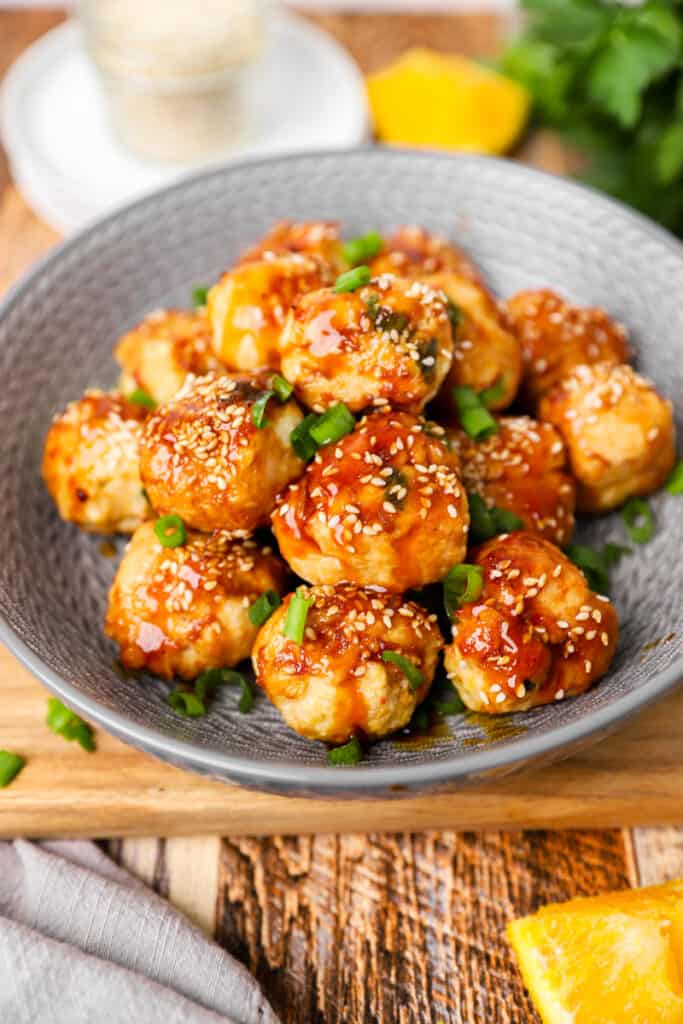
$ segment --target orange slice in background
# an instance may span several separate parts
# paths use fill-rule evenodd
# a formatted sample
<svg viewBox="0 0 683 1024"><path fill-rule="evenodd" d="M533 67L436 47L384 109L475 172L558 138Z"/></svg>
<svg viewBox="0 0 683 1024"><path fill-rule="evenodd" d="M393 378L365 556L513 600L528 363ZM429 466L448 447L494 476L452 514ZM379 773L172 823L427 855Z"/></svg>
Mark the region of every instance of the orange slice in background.
<svg viewBox="0 0 683 1024"><path fill-rule="evenodd" d="M406 145L466 150L492 154L504 153L519 136L526 122L530 104L529 94L517 83L475 62L460 56L442 54L426 49L411 49L386 68L367 77L368 97L376 134L381 141Z"/></svg>
<svg viewBox="0 0 683 1024"><path fill-rule="evenodd" d="M545 1024L683 1024L683 879L662 885L576 900L543 908L534 915L512 922L508 927L508 937L517 956L523 977L535 1005Z"/></svg>

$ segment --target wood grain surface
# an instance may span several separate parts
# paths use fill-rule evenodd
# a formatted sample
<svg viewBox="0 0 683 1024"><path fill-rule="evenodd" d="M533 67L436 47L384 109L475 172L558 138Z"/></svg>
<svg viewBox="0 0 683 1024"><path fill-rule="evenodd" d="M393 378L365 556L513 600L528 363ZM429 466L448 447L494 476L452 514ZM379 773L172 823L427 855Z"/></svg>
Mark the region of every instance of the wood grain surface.
<svg viewBox="0 0 683 1024"><path fill-rule="evenodd" d="M256 807L260 797L197 779L132 751L108 736L98 736L100 750L91 757L50 734L42 725L45 693L6 652L0 652L0 673L5 701L0 744L27 753L30 763L16 784L0 794L0 829L33 835L51 832L49 811L21 790L38 786L62 816L63 831L107 835L134 830L107 828L107 821L137 821L140 804L150 833L170 835L176 828L179 807L191 802L194 814L184 824L193 837L116 839L104 842L111 856L183 910L256 973L284 1024L538 1024L504 940L505 922L544 903L683 875L683 830L676 828L519 832L430 831L429 803L415 801L363 808L362 824L372 822L372 834L275 835L269 838L235 837L235 799ZM481 828L497 822L564 825L683 821L680 743L683 697L672 697L593 751L527 778L441 800L439 825ZM323 13L311 16L348 46L365 71L376 67L409 45L427 45L472 54L494 53L506 26L491 15L387 16ZM0 149L0 292L57 239L31 212L14 187ZM21 49L62 18L59 11L0 11L0 74ZM290 810L280 815L270 803L266 831L300 833L310 824L311 803L283 801ZM523 156L560 172L567 162L552 140L534 138ZM330 804L318 827L328 833L360 828ZM223 829L223 838L203 833Z"/></svg>

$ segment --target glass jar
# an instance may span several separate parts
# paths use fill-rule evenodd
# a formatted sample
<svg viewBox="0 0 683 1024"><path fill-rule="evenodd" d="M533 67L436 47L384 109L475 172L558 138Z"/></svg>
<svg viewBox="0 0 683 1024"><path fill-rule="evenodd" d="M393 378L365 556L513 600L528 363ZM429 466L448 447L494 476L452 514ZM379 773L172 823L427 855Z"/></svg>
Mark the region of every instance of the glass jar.
<svg viewBox="0 0 683 1024"><path fill-rule="evenodd" d="M261 52L264 39L264 0L203 0L197 5L188 0L79 0L76 8L85 33L86 46L98 70L115 131L122 141L134 151L148 158L186 163L206 161L230 151L242 138L245 130L244 89L246 73Z"/></svg>

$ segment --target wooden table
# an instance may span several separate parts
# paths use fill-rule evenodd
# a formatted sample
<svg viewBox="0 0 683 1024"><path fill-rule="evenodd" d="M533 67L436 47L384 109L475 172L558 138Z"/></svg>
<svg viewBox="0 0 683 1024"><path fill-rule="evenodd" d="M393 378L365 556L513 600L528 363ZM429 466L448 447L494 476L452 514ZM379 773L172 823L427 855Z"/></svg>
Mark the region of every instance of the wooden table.
<svg viewBox="0 0 683 1024"><path fill-rule="evenodd" d="M288 836L264 838L197 838L105 840L108 850L119 861L184 910L255 973L285 1023L318 1024L524 1024L537 1021L509 955L503 934L506 921L545 902L683 875L683 829L612 828L604 831L560 831ZM468 53L491 54L497 49L501 25L494 15L410 16L337 15L326 13L313 17L346 44L364 69L374 68L413 43ZM0 150L0 292L58 237L32 214L13 185ZM58 12L0 12L0 73L27 44L62 18ZM16 671L8 654L0 654L0 675L7 678ZM555 159L552 148L542 154L546 166Z"/></svg>

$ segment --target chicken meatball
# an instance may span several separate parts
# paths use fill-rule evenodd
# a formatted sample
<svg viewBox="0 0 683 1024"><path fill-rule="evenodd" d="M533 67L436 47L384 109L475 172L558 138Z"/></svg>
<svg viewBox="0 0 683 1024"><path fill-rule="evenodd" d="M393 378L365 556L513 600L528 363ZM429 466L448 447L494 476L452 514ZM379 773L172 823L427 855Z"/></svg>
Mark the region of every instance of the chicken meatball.
<svg viewBox="0 0 683 1024"><path fill-rule="evenodd" d="M389 275L381 275L357 290L339 294L330 288L302 296L294 305L282 334L280 345L282 373L294 384L297 395L306 406L319 411L338 401L344 402L352 411L389 404L394 407L417 412L435 395L451 364L452 338L445 297L439 292L417 281L405 281Z"/></svg>
<svg viewBox="0 0 683 1024"><path fill-rule="evenodd" d="M62 518L92 532L132 532L149 514L149 504L144 493L139 470L139 443L148 410L128 401L120 394L89 390L82 398L69 404L64 412L55 417L46 437L42 467L43 478Z"/></svg>
<svg viewBox="0 0 683 1024"><path fill-rule="evenodd" d="M575 486L572 478L566 470L566 451L561 437L550 424L539 422L525 416L499 418L499 432L483 441L475 442L463 431L448 432L449 437L460 457L463 484L468 492L478 494L490 509L494 506L515 513L522 521L524 528L560 545L566 545L571 539L574 524Z"/></svg>
<svg viewBox="0 0 683 1024"><path fill-rule="evenodd" d="M139 388L147 392L156 403L168 402L180 389L189 374L201 375L222 368L211 347L211 333L205 308L194 311L162 310L151 313L136 327L122 336L115 350L115 356L123 371L120 380L120 388L124 395Z"/></svg>
<svg viewBox="0 0 683 1024"><path fill-rule="evenodd" d="M438 399L442 413L452 419L455 411L452 395L455 386L467 386L477 392L494 389L486 403L492 410L502 410L511 404L517 393L521 379L522 359L519 341L510 329L495 299L484 285L453 272L434 274L428 280L432 286L442 290L450 301L454 335L453 363Z"/></svg>
<svg viewBox="0 0 683 1024"><path fill-rule="evenodd" d="M308 610L303 641L299 645L283 633L292 596L291 593L258 633L252 658L257 680L292 729L308 738L339 744L349 739L357 730L374 739L403 728L430 688L443 640L434 617L420 606L401 597L384 594L346 584L299 588L299 596L313 602ZM404 658L413 666L410 679L399 663ZM395 661L381 657L389 652L397 656Z"/></svg>
<svg viewBox="0 0 683 1024"><path fill-rule="evenodd" d="M474 264L460 248L437 235L432 234L423 228L415 225L402 226L385 240L381 252L371 261L371 269L375 275L387 273L409 278L424 280L426 276L445 271L450 271L473 281L480 281L480 274Z"/></svg>
<svg viewBox="0 0 683 1024"><path fill-rule="evenodd" d="M150 522L140 527L130 541L110 591L105 623L105 633L120 646L120 662L128 669L144 669L169 680L175 676L191 680L207 669L233 666L250 655L257 630L248 617L249 606L266 590L282 593L286 578L286 568L268 547L261 547L253 540L234 540L224 530L205 535L190 530L183 545L170 548L162 545L155 532L155 524Z"/></svg>
<svg viewBox="0 0 683 1024"><path fill-rule="evenodd" d="M226 273L209 291L207 301L213 348L216 356L231 370L252 370L266 367L275 368L279 367L279 338L291 305L298 296L332 283L336 275L329 267L312 257L294 253L278 256L267 254L260 260L241 264Z"/></svg>
<svg viewBox="0 0 683 1024"><path fill-rule="evenodd" d="M338 223L321 221L305 222L293 222L285 220L275 225L273 229L256 244L240 257L237 265L260 260L268 253L279 256L295 253L313 257L329 267L335 275L341 273L346 266L343 256L343 247L340 236Z"/></svg>
<svg viewBox="0 0 683 1024"><path fill-rule="evenodd" d="M568 451L571 470L577 482L577 504L584 511L602 512L616 507L632 496L648 494L658 489L665 481L675 461L675 435L671 402L661 397L650 382L626 365L613 366L607 362L590 366L578 366L542 398L539 408L540 418L553 424L562 436Z"/></svg>
<svg viewBox="0 0 683 1024"><path fill-rule="evenodd" d="M521 343L524 368L524 389L528 398L535 402L577 365L601 362L614 365L628 361L630 354L624 327L611 319L603 309L574 306L550 290L521 291L506 302L507 315Z"/></svg>
<svg viewBox="0 0 683 1024"><path fill-rule="evenodd" d="M446 648L445 667L466 706L479 712L498 713L523 710L582 693L606 673L614 654L618 633L617 615L608 598L591 592L583 575L554 545L534 534L516 532L494 538L479 549L474 560L483 572L483 588L478 598L458 609L451 644Z"/></svg>
<svg viewBox="0 0 683 1024"><path fill-rule="evenodd" d="M283 556L298 575L313 583L352 582L399 592L439 580L465 555L469 517L466 494L459 476L459 459L445 442L443 428L403 412L377 412L365 417L351 434L319 451L302 478L286 490L271 520Z"/></svg>
<svg viewBox="0 0 683 1024"><path fill-rule="evenodd" d="M160 513L176 513L192 528L208 531L219 529L249 532L268 521L278 492L303 471L304 465L290 445L290 433L302 421L302 413L293 398L282 404L274 397L268 401L260 427L255 424L260 408L254 406L268 388L270 377L266 374L246 376L213 374L190 379L174 399L151 414L141 438L141 476L153 507Z"/></svg>

